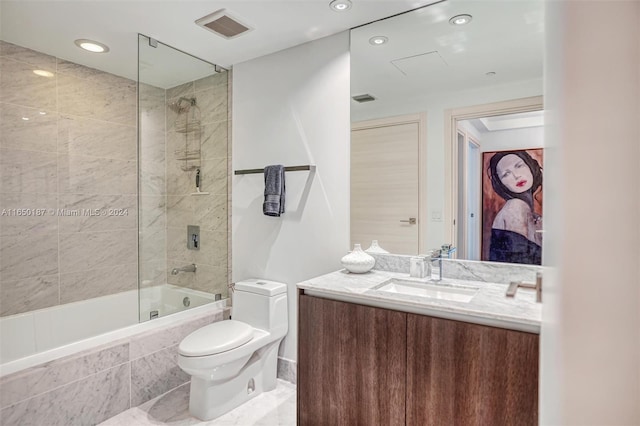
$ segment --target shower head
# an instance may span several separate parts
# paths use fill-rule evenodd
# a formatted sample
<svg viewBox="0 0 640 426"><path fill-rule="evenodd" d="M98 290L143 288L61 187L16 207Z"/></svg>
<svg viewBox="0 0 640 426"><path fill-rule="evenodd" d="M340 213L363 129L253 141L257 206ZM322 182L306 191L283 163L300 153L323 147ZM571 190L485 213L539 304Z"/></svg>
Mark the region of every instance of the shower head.
<svg viewBox="0 0 640 426"><path fill-rule="evenodd" d="M180 97L180 98L170 103L169 106L170 109L177 113L182 113L190 110L191 107L196 105L196 97L192 98Z"/></svg>

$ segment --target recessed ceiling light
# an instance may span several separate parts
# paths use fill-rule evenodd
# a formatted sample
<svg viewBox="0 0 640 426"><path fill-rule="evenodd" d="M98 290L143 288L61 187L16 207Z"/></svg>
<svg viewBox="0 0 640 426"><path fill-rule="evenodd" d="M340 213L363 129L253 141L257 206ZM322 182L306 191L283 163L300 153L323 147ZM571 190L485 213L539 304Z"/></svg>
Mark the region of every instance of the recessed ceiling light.
<svg viewBox="0 0 640 426"><path fill-rule="evenodd" d="M44 70L33 70L33 73L39 76L46 77L50 78L54 76L54 75L52 72Z"/></svg>
<svg viewBox="0 0 640 426"><path fill-rule="evenodd" d="M384 44L388 42L388 38L384 36L375 36L369 39L369 43L373 45L380 45Z"/></svg>
<svg viewBox="0 0 640 426"><path fill-rule="evenodd" d="M47 113L43 111L40 111L39 114L42 115L46 115Z"/></svg>
<svg viewBox="0 0 640 426"><path fill-rule="evenodd" d="M109 51L109 47L107 45L92 40L84 39L75 40L75 44L79 47L85 50L95 53L105 53Z"/></svg>
<svg viewBox="0 0 640 426"><path fill-rule="evenodd" d="M332 0L330 3L330 7L335 11L341 12L349 9L353 6L350 0Z"/></svg>
<svg viewBox="0 0 640 426"><path fill-rule="evenodd" d="M29 118L27 117L22 117L22 120L27 121L29 121Z"/></svg>
<svg viewBox="0 0 640 426"><path fill-rule="evenodd" d="M463 25L467 24L472 21L472 16L467 14L460 14L462 15L457 15L453 17L448 22L452 25Z"/></svg>

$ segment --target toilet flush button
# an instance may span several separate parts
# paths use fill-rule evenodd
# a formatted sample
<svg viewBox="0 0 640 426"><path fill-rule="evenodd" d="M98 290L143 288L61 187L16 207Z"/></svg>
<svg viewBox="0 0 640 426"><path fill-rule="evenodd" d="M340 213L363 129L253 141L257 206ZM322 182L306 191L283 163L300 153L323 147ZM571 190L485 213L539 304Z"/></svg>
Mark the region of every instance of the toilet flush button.
<svg viewBox="0 0 640 426"><path fill-rule="evenodd" d="M263 281L257 281L256 284L261 285L266 285L267 283Z"/></svg>

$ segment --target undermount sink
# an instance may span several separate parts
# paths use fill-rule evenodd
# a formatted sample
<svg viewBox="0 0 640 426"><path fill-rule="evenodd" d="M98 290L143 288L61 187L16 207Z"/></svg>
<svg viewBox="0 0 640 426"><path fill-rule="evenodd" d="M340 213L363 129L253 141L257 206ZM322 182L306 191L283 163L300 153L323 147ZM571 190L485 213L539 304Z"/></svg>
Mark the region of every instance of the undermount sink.
<svg viewBox="0 0 640 426"><path fill-rule="evenodd" d="M424 297L433 299L467 303L475 296L479 289L478 287L457 286L441 284L423 283L417 283L413 281L398 279L393 278L373 288L375 290L392 293Z"/></svg>

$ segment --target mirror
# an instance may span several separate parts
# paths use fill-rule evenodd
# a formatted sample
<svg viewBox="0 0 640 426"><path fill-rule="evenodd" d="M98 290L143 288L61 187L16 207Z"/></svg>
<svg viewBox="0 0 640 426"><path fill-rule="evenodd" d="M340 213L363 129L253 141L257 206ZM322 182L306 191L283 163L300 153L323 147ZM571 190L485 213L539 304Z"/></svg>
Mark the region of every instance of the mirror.
<svg viewBox="0 0 640 426"><path fill-rule="evenodd" d="M540 253L542 205L541 186L527 179L516 179L514 191L505 194L501 178L495 178L495 164L490 162L492 156L507 157L499 166L504 181L520 175L525 158L534 157L539 167L527 163L532 175L542 168L542 113L544 26L542 1L482 2L448 0L356 28L351 31L351 242L368 247L374 239L384 249L399 254L417 254L449 244L458 249L450 256L464 259L535 263L535 245ZM502 257L490 254L493 240L495 253L501 240L494 235L500 230L524 238L511 241L502 234ZM525 250L528 254L516 261L516 257L505 256L505 252ZM518 173L505 165L516 156ZM494 178L492 182L489 166L493 166Z"/></svg>

